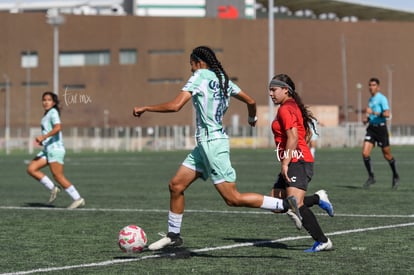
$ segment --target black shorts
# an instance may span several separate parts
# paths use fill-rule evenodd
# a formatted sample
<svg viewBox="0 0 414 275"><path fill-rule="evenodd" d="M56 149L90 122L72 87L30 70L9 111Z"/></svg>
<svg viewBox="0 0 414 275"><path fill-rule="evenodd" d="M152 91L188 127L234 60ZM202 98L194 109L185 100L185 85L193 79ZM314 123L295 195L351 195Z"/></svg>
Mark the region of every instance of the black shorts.
<svg viewBox="0 0 414 275"><path fill-rule="evenodd" d="M313 162L308 162L301 161L297 162L292 162L289 164L288 175L292 182L286 182L283 176L279 173L273 187L275 189L281 189L286 190L287 187L295 187L306 191L309 183L311 181L313 174Z"/></svg>
<svg viewBox="0 0 414 275"><path fill-rule="evenodd" d="M369 124L367 128L366 134L364 138L364 141L369 142L375 145L376 143L381 148L389 146L389 136L387 127L385 123L382 123L378 125Z"/></svg>

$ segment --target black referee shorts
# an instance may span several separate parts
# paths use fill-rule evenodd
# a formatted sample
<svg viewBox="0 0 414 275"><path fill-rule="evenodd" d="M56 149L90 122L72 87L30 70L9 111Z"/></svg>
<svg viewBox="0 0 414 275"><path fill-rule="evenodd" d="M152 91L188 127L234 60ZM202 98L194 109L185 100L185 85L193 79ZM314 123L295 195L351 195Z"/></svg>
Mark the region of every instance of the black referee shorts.
<svg viewBox="0 0 414 275"><path fill-rule="evenodd" d="M376 143L381 148L389 146L389 136L387 127L385 123L382 123L377 125L371 124L370 123L368 127L367 128L366 134L364 138L364 141L369 142L375 145Z"/></svg>

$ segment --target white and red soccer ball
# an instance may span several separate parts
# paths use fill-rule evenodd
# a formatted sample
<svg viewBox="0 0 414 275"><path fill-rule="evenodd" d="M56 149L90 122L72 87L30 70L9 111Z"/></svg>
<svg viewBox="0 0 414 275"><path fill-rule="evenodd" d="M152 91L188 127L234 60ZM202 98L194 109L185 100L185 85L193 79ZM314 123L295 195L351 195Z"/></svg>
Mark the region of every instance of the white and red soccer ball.
<svg viewBox="0 0 414 275"><path fill-rule="evenodd" d="M128 225L121 229L118 236L118 244L120 248L123 252L130 253L141 253L147 243L147 238L146 234L143 229L136 225Z"/></svg>

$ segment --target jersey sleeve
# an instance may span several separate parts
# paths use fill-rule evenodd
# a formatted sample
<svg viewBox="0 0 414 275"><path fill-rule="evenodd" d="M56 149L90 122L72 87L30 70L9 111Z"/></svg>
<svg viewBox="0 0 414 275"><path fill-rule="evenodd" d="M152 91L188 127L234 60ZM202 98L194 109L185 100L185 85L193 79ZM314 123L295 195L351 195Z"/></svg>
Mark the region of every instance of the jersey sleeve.
<svg viewBox="0 0 414 275"><path fill-rule="evenodd" d="M384 96L381 97L381 103L380 101L382 111L389 110L389 107L387 98Z"/></svg>
<svg viewBox="0 0 414 275"><path fill-rule="evenodd" d="M228 92L230 95L231 96L237 95L241 91L240 87L230 80L229 79L229 83Z"/></svg>
<svg viewBox="0 0 414 275"><path fill-rule="evenodd" d="M61 124L61 122L59 114L57 110L53 108L51 111L51 122L53 126L57 124Z"/></svg>
<svg viewBox="0 0 414 275"><path fill-rule="evenodd" d="M193 74L188 80L181 90L184 91L192 93L195 87L197 87L198 83L198 80L200 75L201 74L197 71L193 73Z"/></svg>

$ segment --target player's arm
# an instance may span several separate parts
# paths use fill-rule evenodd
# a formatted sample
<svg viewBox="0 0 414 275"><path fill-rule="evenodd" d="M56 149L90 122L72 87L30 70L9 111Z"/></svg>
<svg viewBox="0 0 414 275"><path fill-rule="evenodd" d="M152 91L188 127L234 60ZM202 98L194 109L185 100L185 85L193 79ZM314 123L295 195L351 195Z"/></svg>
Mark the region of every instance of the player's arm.
<svg viewBox="0 0 414 275"><path fill-rule="evenodd" d="M254 127L257 121L257 117L256 115L257 109L255 100L246 93L242 91L241 90L238 94L234 95L235 98L243 102L247 105L248 111L248 123L252 126Z"/></svg>
<svg viewBox="0 0 414 275"><path fill-rule="evenodd" d="M388 109L386 110L385 110L381 112L373 113L377 116L380 117L389 118L390 116L390 110Z"/></svg>
<svg viewBox="0 0 414 275"><path fill-rule="evenodd" d="M44 135L43 135L36 137L36 142L40 144L45 140L50 137L55 135L61 131L61 124L59 123L54 125L52 130Z"/></svg>
<svg viewBox="0 0 414 275"><path fill-rule="evenodd" d="M378 117L380 117L389 118L390 116L390 110L388 109L386 110L385 110L381 112L373 112L371 113Z"/></svg>
<svg viewBox="0 0 414 275"><path fill-rule="evenodd" d="M293 157L294 152L296 152L296 150L298 142L298 131L296 127L292 127L294 128L287 129L286 132L287 137L287 141L285 149L285 158L282 160L281 165L281 172L285 179L289 182L290 182L290 180L288 176L288 166L290 163Z"/></svg>
<svg viewBox="0 0 414 275"><path fill-rule="evenodd" d="M133 115L137 117L139 117L145 112L160 112L164 113L169 112L178 112L191 98L191 92L181 91L174 99L168 102L160 104L155 105L143 106L138 106L134 107L133 111Z"/></svg>

